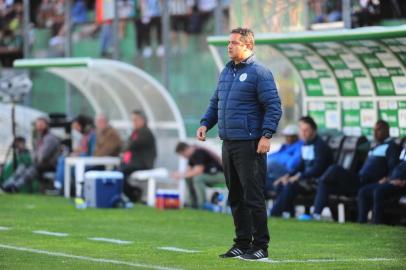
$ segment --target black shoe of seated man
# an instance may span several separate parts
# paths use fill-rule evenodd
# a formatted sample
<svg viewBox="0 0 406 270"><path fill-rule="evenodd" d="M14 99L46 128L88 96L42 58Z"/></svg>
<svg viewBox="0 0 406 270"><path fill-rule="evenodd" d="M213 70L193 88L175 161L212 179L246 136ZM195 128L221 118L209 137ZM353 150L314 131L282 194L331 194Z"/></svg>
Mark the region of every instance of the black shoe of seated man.
<svg viewBox="0 0 406 270"><path fill-rule="evenodd" d="M245 254L251 249L248 247L244 248L240 248L235 246L231 247L226 253L219 255L220 258L232 258L244 255Z"/></svg>
<svg viewBox="0 0 406 270"><path fill-rule="evenodd" d="M256 248L253 248L248 252L242 255L241 258L247 260L257 260L261 259L268 258L268 254L267 250L260 249Z"/></svg>
<svg viewBox="0 0 406 270"><path fill-rule="evenodd" d="M3 192L8 193L16 193L18 192L18 188L16 187L12 184L4 186L1 187L1 188Z"/></svg>

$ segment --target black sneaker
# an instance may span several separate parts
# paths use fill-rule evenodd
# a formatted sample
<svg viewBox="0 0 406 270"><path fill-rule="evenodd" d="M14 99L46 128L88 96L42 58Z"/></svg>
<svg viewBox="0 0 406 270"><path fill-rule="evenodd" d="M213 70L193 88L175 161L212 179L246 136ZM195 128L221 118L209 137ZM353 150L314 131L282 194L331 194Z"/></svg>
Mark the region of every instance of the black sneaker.
<svg viewBox="0 0 406 270"><path fill-rule="evenodd" d="M266 258L268 258L268 253L266 250L254 248L255 249L252 249L248 252L242 255L241 258L247 260L258 260Z"/></svg>
<svg viewBox="0 0 406 270"><path fill-rule="evenodd" d="M239 248L235 246L231 247L226 253L219 255L220 258L232 258L241 256L245 254L249 249L250 248Z"/></svg>

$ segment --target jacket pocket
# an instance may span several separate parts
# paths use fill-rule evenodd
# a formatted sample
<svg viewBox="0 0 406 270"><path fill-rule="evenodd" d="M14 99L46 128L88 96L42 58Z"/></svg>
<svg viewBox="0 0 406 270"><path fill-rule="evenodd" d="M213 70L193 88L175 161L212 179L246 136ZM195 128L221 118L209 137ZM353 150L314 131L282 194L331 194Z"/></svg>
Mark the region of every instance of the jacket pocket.
<svg viewBox="0 0 406 270"><path fill-rule="evenodd" d="M227 121L226 128L237 129L246 129L246 119L242 117L240 118L236 118L228 119Z"/></svg>

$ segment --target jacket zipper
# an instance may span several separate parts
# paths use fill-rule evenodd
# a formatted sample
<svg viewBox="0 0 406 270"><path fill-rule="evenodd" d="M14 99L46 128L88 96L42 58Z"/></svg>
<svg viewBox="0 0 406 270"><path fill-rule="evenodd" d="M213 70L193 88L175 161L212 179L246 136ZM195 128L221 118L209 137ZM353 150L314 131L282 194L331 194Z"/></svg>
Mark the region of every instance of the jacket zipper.
<svg viewBox="0 0 406 270"><path fill-rule="evenodd" d="M227 139L227 135L226 120L226 113L228 101L228 97L230 92L233 87L237 73L238 70L233 68L232 69L233 77L233 81L230 87L227 92L225 99L225 105L223 114L224 124L224 129L225 139Z"/></svg>

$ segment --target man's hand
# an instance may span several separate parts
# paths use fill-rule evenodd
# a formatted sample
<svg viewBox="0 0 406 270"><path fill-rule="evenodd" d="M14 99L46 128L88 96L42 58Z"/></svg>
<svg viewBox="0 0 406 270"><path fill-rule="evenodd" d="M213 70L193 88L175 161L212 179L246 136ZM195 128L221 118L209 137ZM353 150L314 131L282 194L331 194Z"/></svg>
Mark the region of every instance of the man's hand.
<svg viewBox="0 0 406 270"><path fill-rule="evenodd" d="M300 176L300 174L299 173L295 175L290 177L289 180L290 183L293 183L299 180Z"/></svg>
<svg viewBox="0 0 406 270"><path fill-rule="evenodd" d="M395 180L391 180L390 183L391 184L398 187L402 187L401 188L405 186L406 185L406 181L404 181L400 179L393 179Z"/></svg>
<svg viewBox="0 0 406 270"><path fill-rule="evenodd" d="M206 126L202 126L198 128L196 133L197 139L201 141L205 141L206 137L207 128Z"/></svg>
<svg viewBox="0 0 406 270"><path fill-rule="evenodd" d="M179 172L176 171L172 173L172 178L176 180L178 180L182 179L182 174Z"/></svg>
<svg viewBox="0 0 406 270"><path fill-rule="evenodd" d="M265 137L261 137L260 141L259 141L257 149L257 153L261 154L265 154L265 153L269 152L271 144L271 140Z"/></svg>
<svg viewBox="0 0 406 270"><path fill-rule="evenodd" d="M287 175L284 175L280 177L276 180L273 182L273 186L278 186L276 185L282 184L284 185L288 183L289 175L290 174L285 174Z"/></svg>
<svg viewBox="0 0 406 270"><path fill-rule="evenodd" d="M379 180L379 184L383 184L389 181L389 178L387 177L385 177Z"/></svg>

